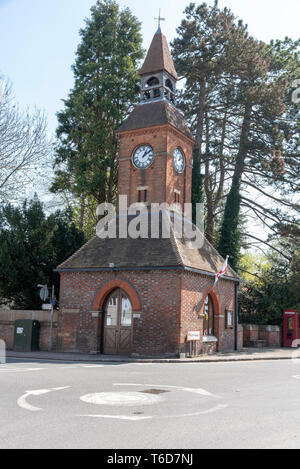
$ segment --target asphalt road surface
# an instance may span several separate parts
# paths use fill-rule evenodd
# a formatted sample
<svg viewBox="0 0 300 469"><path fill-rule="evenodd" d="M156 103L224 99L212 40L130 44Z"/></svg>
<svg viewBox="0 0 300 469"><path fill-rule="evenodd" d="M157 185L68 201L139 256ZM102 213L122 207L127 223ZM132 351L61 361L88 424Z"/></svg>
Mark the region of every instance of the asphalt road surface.
<svg viewBox="0 0 300 469"><path fill-rule="evenodd" d="M253 362L160 364L143 363L119 364L93 364L19 360L9 359L7 365L0 365L0 448L67 448L133 449L254 448L300 448L300 360L296 363L291 360Z"/></svg>

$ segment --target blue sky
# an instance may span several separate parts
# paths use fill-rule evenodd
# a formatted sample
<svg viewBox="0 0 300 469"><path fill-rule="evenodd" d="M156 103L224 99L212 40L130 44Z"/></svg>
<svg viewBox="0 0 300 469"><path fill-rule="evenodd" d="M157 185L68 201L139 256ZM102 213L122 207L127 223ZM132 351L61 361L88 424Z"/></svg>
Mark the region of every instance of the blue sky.
<svg viewBox="0 0 300 469"><path fill-rule="evenodd" d="M90 8L96 0L0 0L0 73L12 81L16 98L22 107L36 106L45 110L48 116L49 132L54 132L56 124L55 113L62 107L61 100L66 97L73 82L71 67L79 40L78 30L84 25L84 18L89 16ZM248 24L251 35L267 41L273 38L283 38L288 35L294 39L299 38L300 1L295 0L219 0L219 5L228 7ZM157 27L154 18L162 8L162 15L168 19L163 25L163 30L170 42L176 34L176 28L181 22L183 10L190 1L176 0L154 0L150 2L142 0L118 0L121 6L128 6L141 22L145 48L149 47L150 42ZM206 2L211 4L212 0Z"/></svg>

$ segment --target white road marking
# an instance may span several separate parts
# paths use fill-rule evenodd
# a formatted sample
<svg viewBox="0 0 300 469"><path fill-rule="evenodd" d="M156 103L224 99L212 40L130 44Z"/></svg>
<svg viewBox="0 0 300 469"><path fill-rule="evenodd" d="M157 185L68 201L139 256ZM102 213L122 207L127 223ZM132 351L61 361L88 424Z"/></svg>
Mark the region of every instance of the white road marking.
<svg viewBox="0 0 300 469"><path fill-rule="evenodd" d="M26 372L39 371L47 369L45 368L0 368L0 373L13 373L17 372L18 373L22 372Z"/></svg>
<svg viewBox="0 0 300 469"><path fill-rule="evenodd" d="M101 418L108 419L113 419L126 420L135 421L148 420L154 418L151 416L131 416L111 415L105 415L92 414L88 415L78 415L81 417Z"/></svg>
<svg viewBox="0 0 300 469"><path fill-rule="evenodd" d="M76 369L79 367L75 366L66 366L64 367L58 367L58 369L69 369L67 370L72 369Z"/></svg>
<svg viewBox="0 0 300 469"><path fill-rule="evenodd" d="M157 395L134 392L124 392L122 393L102 393L86 395L80 398L83 401L89 403L105 405L117 405L122 406L126 405L133 406L139 404L143 405L149 403L154 404L165 400L164 397ZM138 421L153 419L163 419L178 418L193 417L217 412L229 407L228 404L220 404L202 411L198 411L190 413L173 415L132 416L124 415L115 415L95 414L81 415L81 417L85 417L111 419ZM202 396L219 399L219 397L209 392L202 388L192 388L179 386L156 384L119 383L113 383L114 386L132 386L158 388L166 388L178 390L186 392L191 392ZM148 402L145 401L145 395L147 398Z"/></svg>
<svg viewBox="0 0 300 469"><path fill-rule="evenodd" d="M80 415L80 417L102 418L107 419L115 419L122 420L139 421L153 419L161 419L180 418L193 417L212 413L223 410L229 407L227 404L219 404L212 408L202 411L191 413L175 415L168 415L146 416L135 416L113 415L90 414L84 415Z"/></svg>
<svg viewBox="0 0 300 469"><path fill-rule="evenodd" d="M98 405L121 406L151 405L159 403L165 401L165 397L158 395L145 394L137 392L104 392L102 393L98 393L90 394L80 397L80 400L86 403L94 404Z"/></svg>
<svg viewBox="0 0 300 469"><path fill-rule="evenodd" d="M156 418L172 418L189 417L207 414L212 413L217 411L222 410L230 406L227 405L229 404L219 404L212 408L206 410L193 413L186 414L182 414L171 416L167 416L163 417L159 416Z"/></svg>
<svg viewBox="0 0 300 469"><path fill-rule="evenodd" d="M43 409L31 405L27 402L27 398L30 396L37 396L47 394L56 391L64 390L70 388L70 386L65 386L67 387L63 387L48 389L44 389L28 391L17 400L17 404L22 408L29 411L35 412L43 410Z"/></svg>
<svg viewBox="0 0 300 469"><path fill-rule="evenodd" d="M129 363L136 366L144 366L159 365L163 363L157 363L151 362L141 363L143 362L139 363L140 362L136 363Z"/></svg>
<svg viewBox="0 0 300 469"><path fill-rule="evenodd" d="M114 386L136 386L155 387L168 388L175 389L187 392L190 392L202 395L204 396L217 398L219 397L201 388L194 388L175 386L170 385L154 384L146 384L118 383L113 383Z"/></svg>
<svg viewBox="0 0 300 469"><path fill-rule="evenodd" d="M105 366L103 365L80 365L84 368L102 368Z"/></svg>

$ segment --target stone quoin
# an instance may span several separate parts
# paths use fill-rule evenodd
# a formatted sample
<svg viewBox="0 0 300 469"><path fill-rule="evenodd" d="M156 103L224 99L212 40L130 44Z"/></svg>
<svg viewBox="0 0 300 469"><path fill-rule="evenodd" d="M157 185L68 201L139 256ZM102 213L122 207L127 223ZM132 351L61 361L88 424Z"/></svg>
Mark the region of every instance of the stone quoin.
<svg viewBox="0 0 300 469"><path fill-rule="evenodd" d="M237 287L240 279L231 267L215 286L215 274L219 272L225 261L205 238L201 249L190 248L184 238L178 239L172 230L168 240L164 236L133 239L129 238L101 239L96 235L78 251L57 268L61 278L60 291L57 349L61 351L139 356L178 356L182 353L213 353L217 351L232 351L237 348ZM153 39L144 64L140 71L141 81L141 100L118 130L120 142L118 184L118 194L127 196L129 205L139 203L147 207L151 217L151 203L177 204L183 208L185 203L191 203L191 192L194 139L181 114L176 108L176 84L178 79L167 41L159 28ZM200 340L191 344L187 341L188 331L200 331Z"/></svg>

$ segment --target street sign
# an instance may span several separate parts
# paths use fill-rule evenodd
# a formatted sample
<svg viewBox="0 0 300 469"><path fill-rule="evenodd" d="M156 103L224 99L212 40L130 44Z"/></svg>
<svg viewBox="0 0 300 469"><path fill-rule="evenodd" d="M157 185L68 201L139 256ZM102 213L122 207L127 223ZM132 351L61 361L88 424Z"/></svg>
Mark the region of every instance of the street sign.
<svg viewBox="0 0 300 469"><path fill-rule="evenodd" d="M189 331L187 335L187 340L188 342L193 341L200 341L200 331Z"/></svg>
<svg viewBox="0 0 300 469"><path fill-rule="evenodd" d="M43 304L42 307L43 310L52 310L52 304Z"/></svg>
<svg viewBox="0 0 300 469"><path fill-rule="evenodd" d="M53 306L55 306L55 299L51 298L53 299L50 299L50 304Z"/></svg>

